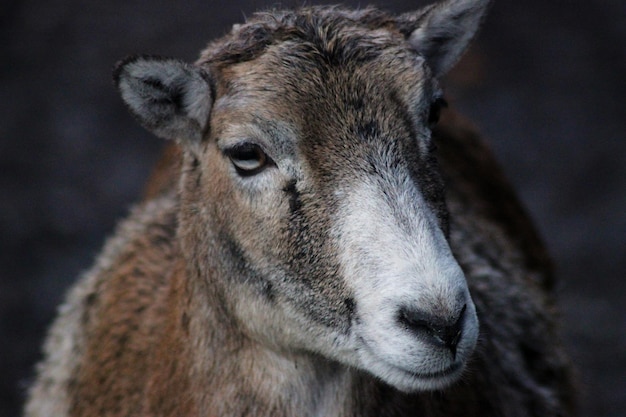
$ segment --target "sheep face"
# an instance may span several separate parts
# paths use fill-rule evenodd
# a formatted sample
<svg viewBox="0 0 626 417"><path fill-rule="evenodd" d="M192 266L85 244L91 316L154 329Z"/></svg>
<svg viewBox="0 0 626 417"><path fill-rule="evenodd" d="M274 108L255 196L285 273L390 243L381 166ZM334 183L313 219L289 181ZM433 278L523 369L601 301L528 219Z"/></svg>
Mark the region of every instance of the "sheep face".
<svg viewBox="0 0 626 417"><path fill-rule="evenodd" d="M178 140L186 152L181 185L180 240L190 273L206 293L207 303L246 338L275 351L313 354L366 371L405 392L444 388L459 377L475 346L478 333L476 313L463 274L447 243L447 209L429 132L442 96L435 77L445 72L462 51L477 25L485 4L449 0L446 7L434 7L395 20L373 10L349 12L334 8L319 8L259 18L237 28L221 43L212 44L194 67L174 60L145 57L131 58L118 67L116 78L124 99L143 124L158 135Z"/></svg>

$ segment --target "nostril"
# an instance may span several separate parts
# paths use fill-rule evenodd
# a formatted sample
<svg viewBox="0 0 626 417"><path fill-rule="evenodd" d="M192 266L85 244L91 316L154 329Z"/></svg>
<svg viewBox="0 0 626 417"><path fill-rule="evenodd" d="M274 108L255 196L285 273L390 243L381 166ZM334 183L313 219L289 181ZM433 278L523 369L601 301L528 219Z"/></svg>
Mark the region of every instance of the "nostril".
<svg viewBox="0 0 626 417"><path fill-rule="evenodd" d="M411 309L404 307L399 310L398 316L398 320L401 325L426 342L436 345L447 347L455 357L457 347L463 332L463 320L466 309L466 305L464 305L459 314L454 317L441 318L420 310Z"/></svg>

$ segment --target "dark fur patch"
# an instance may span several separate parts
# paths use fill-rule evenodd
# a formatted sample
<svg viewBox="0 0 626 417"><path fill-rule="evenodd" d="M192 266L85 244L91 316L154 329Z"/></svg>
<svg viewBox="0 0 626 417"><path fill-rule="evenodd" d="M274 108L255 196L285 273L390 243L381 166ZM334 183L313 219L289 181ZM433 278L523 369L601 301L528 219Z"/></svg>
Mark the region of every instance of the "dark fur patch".
<svg viewBox="0 0 626 417"><path fill-rule="evenodd" d="M274 288L272 283L264 279L261 283L261 293L270 303L274 303L275 301L275 293Z"/></svg>
<svg viewBox="0 0 626 417"><path fill-rule="evenodd" d="M283 189L289 196L289 204L291 213L294 214L299 211L302 207L302 203L300 198L300 194L296 187L296 180L290 180L287 184Z"/></svg>
<svg viewBox="0 0 626 417"><path fill-rule="evenodd" d="M380 136L380 127L377 121L372 119L365 122L361 124L357 127L357 132L358 138L362 140L366 140Z"/></svg>
<svg viewBox="0 0 626 417"><path fill-rule="evenodd" d="M98 293L94 291L87 295L84 300L84 308L81 315L81 322L83 326L87 326L89 324L92 314L93 310L97 308L97 303L99 302L99 298Z"/></svg>
<svg viewBox="0 0 626 417"><path fill-rule="evenodd" d="M160 79L151 77L140 80L145 84L149 86L162 92L165 95L159 99L153 93L152 98L155 104L173 105L174 110L177 114L182 112L183 104L183 99L184 93L182 90L169 87L163 83Z"/></svg>
<svg viewBox="0 0 626 417"><path fill-rule="evenodd" d="M200 165L198 158L194 157L192 161L191 168L191 172L193 172L196 177L195 182L195 186L196 188L200 188L201 183L202 179L202 172L200 168L199 170L199 163Z"/></svg>
<svg viewBox="0 0 626 417"><path fill-rule="evenodd" d="M86 296L84 302L86 307L92 307L96 302L98 298L98 297L97 293L93 292Z"/></svg>
<svg viewBox="0 0 626 417"><path fill-rule="evenodd" d="M353 320L356 315L356 307L357 309L356 301L351 297L344 299L344 304L347 314L348 320L347 318L348 325L344 333L348 333L352 327L353 323Z"/></svg>
<svg viewBox="0 0 626 417"><path fill-rule="evenodd" d="M349 315L353 315L355 311L356 308L356 304L354 299L352 298L347 298L344 300L344 304L349 314Z"/></svg>
<svg viewBox="0 0 626 417"><path fill-rule="evenodd" d="M184 313L181 316L181 326L184 332L188 334L189 330L190 319L187 313L186 312L182 312Z"/></svg>

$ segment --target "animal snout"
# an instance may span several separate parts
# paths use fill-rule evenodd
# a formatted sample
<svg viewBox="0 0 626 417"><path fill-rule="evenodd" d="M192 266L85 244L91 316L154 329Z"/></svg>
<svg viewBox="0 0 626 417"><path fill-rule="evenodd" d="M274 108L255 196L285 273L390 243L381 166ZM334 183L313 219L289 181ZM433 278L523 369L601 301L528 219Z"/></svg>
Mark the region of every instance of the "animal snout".
<svg viewBox="0 0 626 417"><path fill-rule="evenodd" d="M456 350L463 333L465 313L468 305L464 304L460 311L456 314L451 316L442 317L417 309L407 307L403 307L398 311L397 319L400 325L424 342L439 347L447 348L452 354L456 358Z"/></svg>

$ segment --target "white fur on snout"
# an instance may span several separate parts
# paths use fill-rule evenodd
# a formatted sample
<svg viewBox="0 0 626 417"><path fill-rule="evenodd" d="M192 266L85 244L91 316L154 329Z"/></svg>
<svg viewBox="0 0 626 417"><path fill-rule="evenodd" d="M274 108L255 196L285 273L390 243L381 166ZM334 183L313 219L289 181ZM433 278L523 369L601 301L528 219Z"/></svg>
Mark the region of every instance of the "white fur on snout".
<svg viewBox="0 0 626 417"><path fill-rule="evenodd" d="M362 183L346 195L337 222L337 228L342 268L346 281L353 288L357 309L357 318L354 330L359 348L358 361L362 367L399 389L406 391L437 389L448 385L458 378L476 343L478 327L474 306L469 294L463 272L454 258L433 214L428 208L416 187L410 181L383 188L376 181ZM457 318L464 306L463 331L455 356L446 348L428 342L403 326L398 319L401 307L443 319Z"/></svg>

